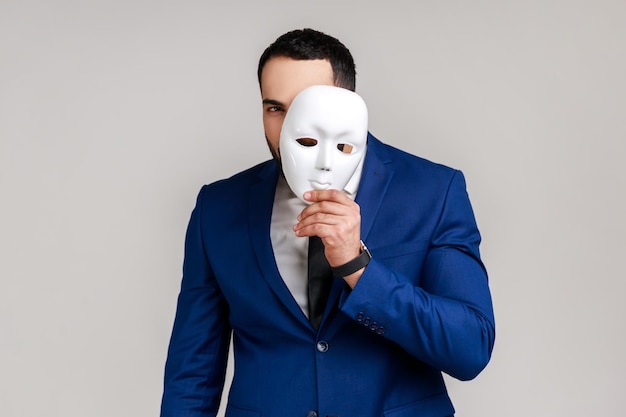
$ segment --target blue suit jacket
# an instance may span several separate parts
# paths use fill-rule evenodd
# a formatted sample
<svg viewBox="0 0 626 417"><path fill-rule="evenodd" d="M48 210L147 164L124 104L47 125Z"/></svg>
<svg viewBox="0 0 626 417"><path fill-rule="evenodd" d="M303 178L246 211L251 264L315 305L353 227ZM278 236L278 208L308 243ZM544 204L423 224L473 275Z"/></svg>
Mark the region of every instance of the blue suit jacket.
<svg viewBox="0 0 626 417"><path fill-rule="evenodd" d="M270 222L278 171L276 163L270 160L225 180L202 187L187 231L181 291L166 365L162 417L215 416L223 387L231 330L233 337L235 368L226 414L230 417L288 417L325 416L358 417L446 416L454 414L442 377L442 371L462 380L474 378L488 363L494 342L494 320L486 273L479 257L479 236L461 172L407 154L380 142L370 135L363 173L356 200L361 208L361 236L374 256L352 292L341 279L336 277L319 332L313 329L282 280L276 265L270 240Z"/></svg>

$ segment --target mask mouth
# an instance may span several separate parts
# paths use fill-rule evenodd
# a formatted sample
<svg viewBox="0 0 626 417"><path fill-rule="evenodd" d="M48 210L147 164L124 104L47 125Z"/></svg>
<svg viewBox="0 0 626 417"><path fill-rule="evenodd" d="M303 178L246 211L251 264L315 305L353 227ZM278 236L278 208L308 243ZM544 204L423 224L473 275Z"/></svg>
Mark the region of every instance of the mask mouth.
<svg viewBox="0 0 626 417"><path fill-rule="evenodd" d="M330 188L331 184L330 182L320 182L316 180L309 180L310 183L313 189L318 190L325 190Z"/></svg>
<svg viewBox="0 0 626 417"><path fill-rule="evenodd" d="M318 172L313 175L308 180L313 190L325 190L331 188L333 181L332 174L326 170L322 172Z"/></svg>

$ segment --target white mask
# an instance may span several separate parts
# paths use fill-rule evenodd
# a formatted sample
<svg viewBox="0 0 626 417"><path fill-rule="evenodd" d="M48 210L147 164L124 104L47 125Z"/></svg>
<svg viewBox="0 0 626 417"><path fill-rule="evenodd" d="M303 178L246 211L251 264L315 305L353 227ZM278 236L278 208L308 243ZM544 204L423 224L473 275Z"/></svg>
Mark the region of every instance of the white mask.
<svg viewBox="0 0 626 417"><path fill-rule="evenodd" d="M349 182L365 154L367 138L368 120L367 108L363 100L358 94L343 88L321 85L315 85L302 90L293 100L285 117L282 127L279 146L283 172L288 184L296 196L302 199L304 192L312 190L337 189L342 191Z"/></svg>

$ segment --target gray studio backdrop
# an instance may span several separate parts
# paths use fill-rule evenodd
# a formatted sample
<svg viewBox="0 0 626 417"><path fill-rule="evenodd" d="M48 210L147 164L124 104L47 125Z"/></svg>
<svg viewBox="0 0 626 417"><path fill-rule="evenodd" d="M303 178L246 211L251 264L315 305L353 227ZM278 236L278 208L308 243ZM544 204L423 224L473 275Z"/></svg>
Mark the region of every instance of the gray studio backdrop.
<svg viewBox="0 0 626 417"><path fill-rule="evenodd" d="M353 51L358 67L357 89L369 105L372 132L386 142L464 171L484 241L482 250L490 275L497 320L497 343L491 364L474 382L450 381L450 389L460 417L623 416L626 339L625 272L626 192L626 4L623 0L437 1L290 1L241 2L116 0L0 0L0 415L10 417L150 417L158 414L165 357L180 280L184 232L199 187L269 158L262 132L260 99L255 73L258 56L275 37L291 28L315 27L338 37Z"/></svg>

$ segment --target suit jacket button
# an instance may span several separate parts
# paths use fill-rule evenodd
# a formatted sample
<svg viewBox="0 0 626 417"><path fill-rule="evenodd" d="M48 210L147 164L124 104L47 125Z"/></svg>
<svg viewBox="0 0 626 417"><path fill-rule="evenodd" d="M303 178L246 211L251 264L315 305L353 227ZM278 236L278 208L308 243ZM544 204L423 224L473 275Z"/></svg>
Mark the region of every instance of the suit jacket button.
<svg viewBox="0 0 626 417"><path fill-rule="evenodd" d="M374 322L369 326L370 330L375 331L378 329L378 324L375 322Z"/></svg>
<svg viewBox="0 0 626 417"><path fill-rule="evenodd" d="M371 322L371 318L370 317L366 317L362 324L367 327L369 326Z"/></svg>
<svg viewBox="0 0 626 417"><path fill-rule="evenodd" d="M318 415L316 411L312 410L307 413L307 417L317 417Z"/></svg>
<svg viewBox="0 0 626 417"><path fill-rule="evenodd" d="M364 318L364 314L361 312L359 313L358 313L356 317L355 316L356 321L360 323L362 322Z"/></svg>
<svg viewBox="0 0 626 417"><path fill-rule="evenodd" d="M316 346L318 351L323 353L329 350L329 344L325 341L319 341Z"/></svg>
<svg viewBox="0 0 626 417"><path fill-rule="evenodd" d="M383 334L385 330L383 326L380 326L376 331L377 334L381 335Z"/></svg>

